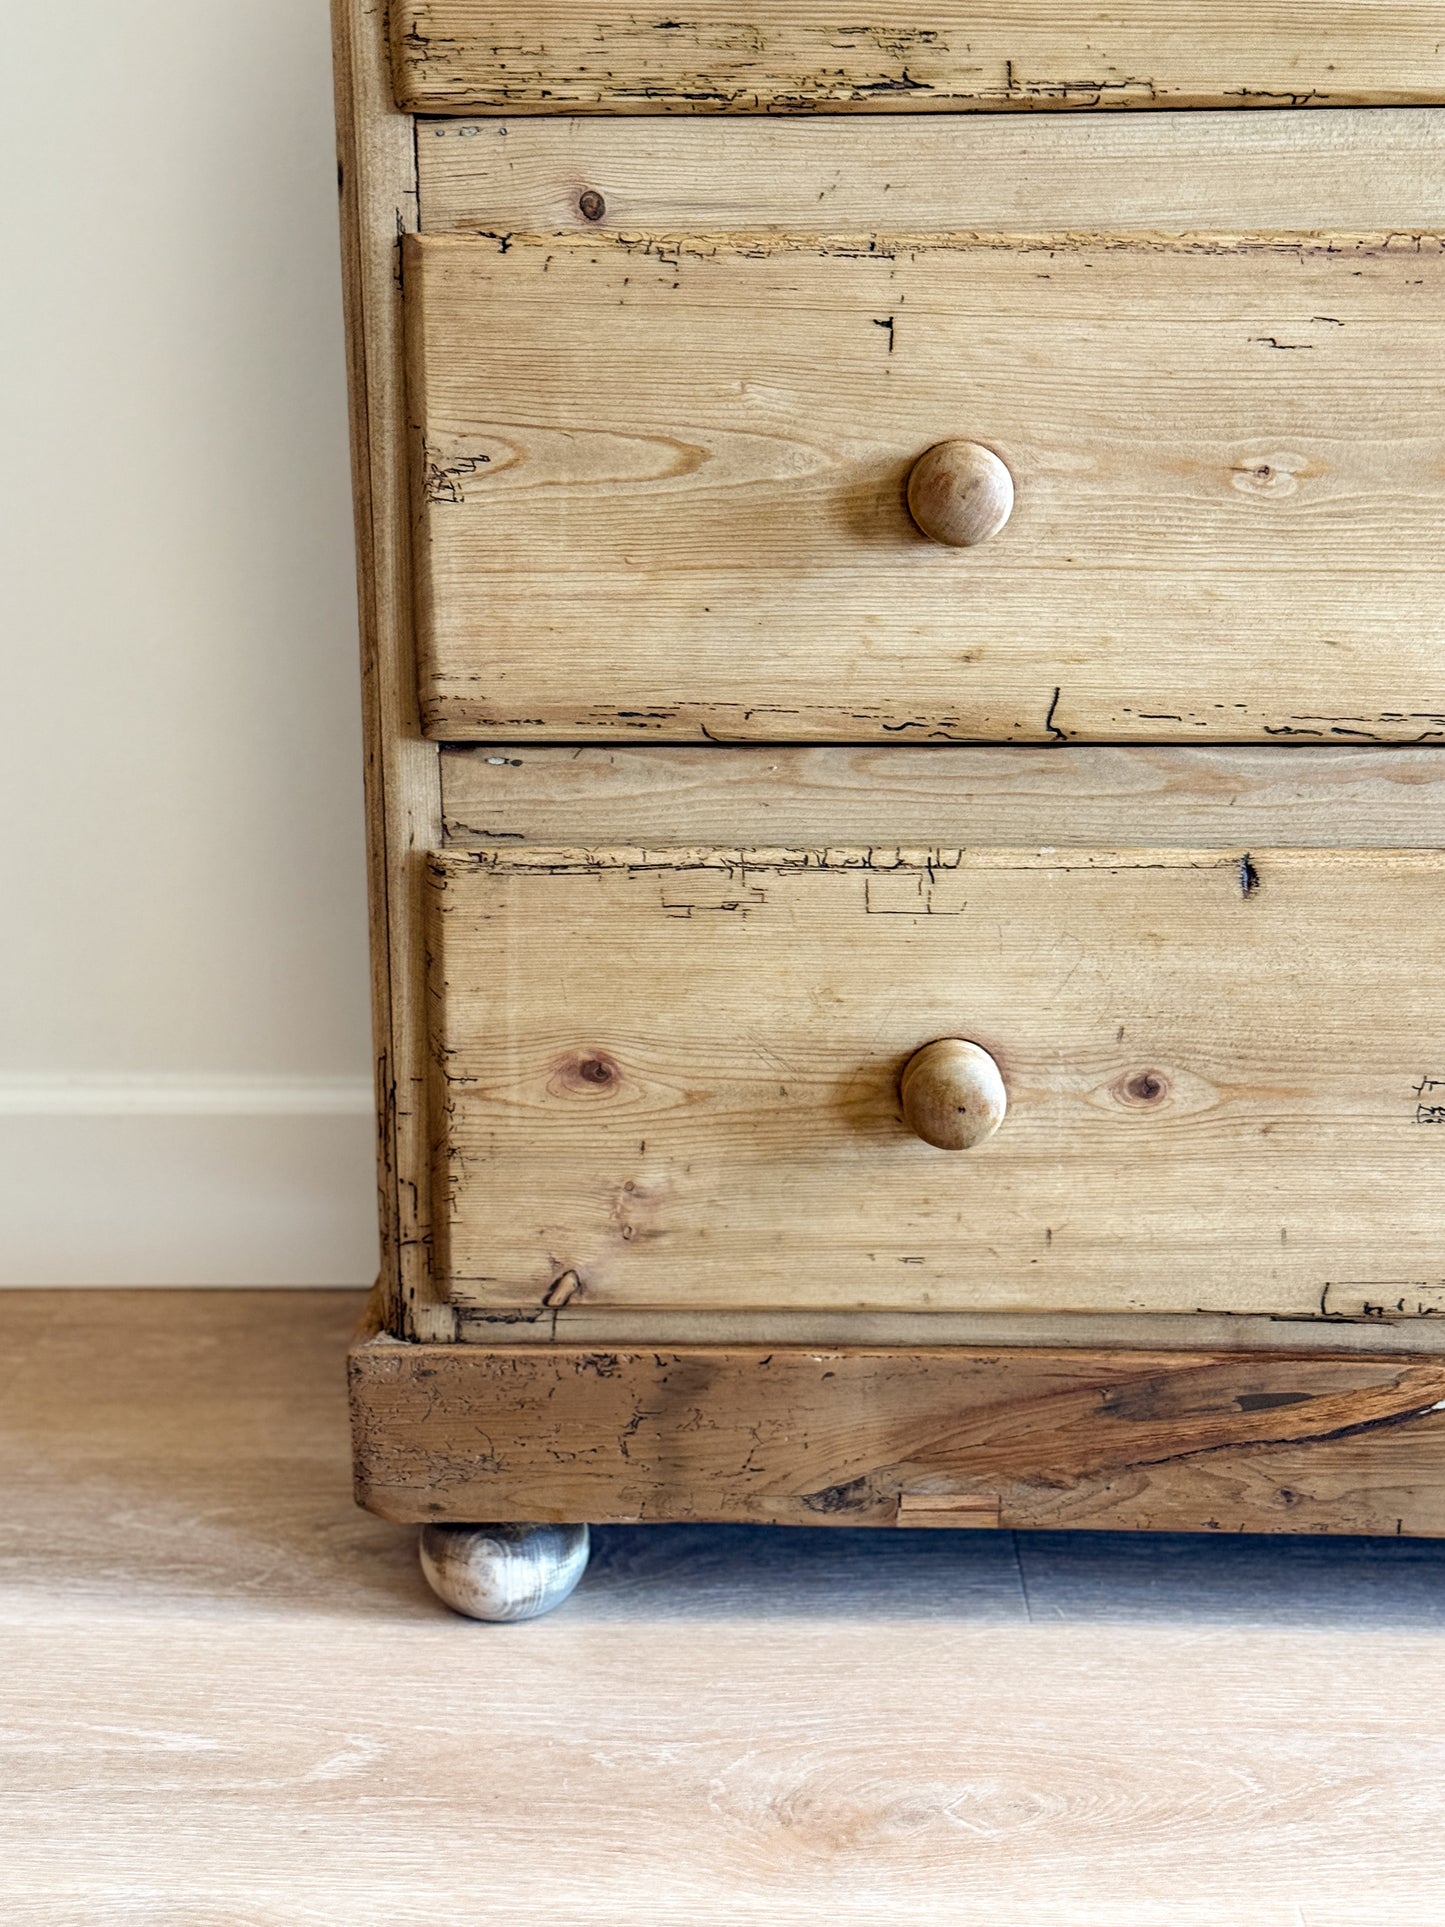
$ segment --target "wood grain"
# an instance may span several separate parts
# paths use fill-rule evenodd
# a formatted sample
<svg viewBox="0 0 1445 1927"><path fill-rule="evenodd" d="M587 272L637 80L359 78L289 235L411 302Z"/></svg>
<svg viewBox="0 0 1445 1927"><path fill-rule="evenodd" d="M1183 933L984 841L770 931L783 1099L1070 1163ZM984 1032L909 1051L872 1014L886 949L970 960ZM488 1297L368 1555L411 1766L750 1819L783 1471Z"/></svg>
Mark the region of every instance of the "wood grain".
<svg viewBox="0 0 1445 1927"><path fill-rule="evenodd" d="M552 851L525 847L442 854L432 861L431 988L436 1027L437 1263L458 1304L546 1313L571 1303L685 1309L956 1309L1369 1315L1370 1304L1427 1315L1445 1302L1437 1199L1445 1049L1433 935L1445 910L1445 857L1434 851ZM918 1143L899 1118L897 1077L919 1045L950 1034L972 1038L1002 1066L1010 1112L998 1135L960 1160Z"/></svg>
<svg viewBox="0 0 1445 1927"><path fill-rule="evenodd" d="M1008 747L820 748L596 745L573 747L515 745L443 747L441 759L446 838L450 843L503 842L647 846L669 840L726 847L947 844L1103 847L1234 844L1256 847L1445 847L1445 755L1436 749L1259 747Z"/></svg>
<svg viewBox="0 0 1445 1927"><path fill-rule="evenodd" d="M1436 656L1445 574L1444 260L1436 238L999 237L829 241L816 237L407 239L410 387L420 431L417 573L424 721L434 735L478 739L1182 741L1428 741L1445 739ZM1018 493L1009 527L979 550L956 552L927 541L908 518L903 483L919 453L951 435L983 441L1007 462Z"/></svg>
<svg viewBox="0 0 1445 1927"><path fill-rule="evenodd" d="M702 1311L650 1306L634 1310L592 1305L584 1298L554 1308L459 1311L457 1340L494 1347L509 1344L563 1344L601 1350L657 1345L805 1345L813 1348L983 1346L1189 1351L1318 1352L1389 1355L1445 1353L1445 1321L1438 1316L1439 1300L1426 1310L1401 1299L1386 1305L1373 1298L1367 1308L1363 1295L1321 1312L1318 1306L1299 1317L1223 1312L1140 1313L994 1312L971 1310L911 1310L861 1311L797 1310Z"/></svg>
<svg viewBox="0 0 1445 1927"><path fill-rule="evenodd" d="M781 230L938 232L1361 231L1432 229L1445 224L1445 116L1410 108L1049 117L1001 116L973 119L916 117L619 119L610 117L427 120L416 126L420 227L427 233L648 230L665 234Z"/></svg>
<svg viewBox="0 0 1445 1927"><path fill-rule="evenodd" d="M306 1920L370 1927L636 1926L640 1900L659 1927L1038 1927L1299 1927L1437 1927L1445 1854L1435 1821L1444 1755L1436 1710L1445 1679L1445 1545L1430 1540L865 1530L693 1525L599 1528L589 1575L557 1616L511 1633L458 1622L430 1596L416 1568L415 1534L352 1507L341 1362L359 1301L351 1292L171 1292L0 1293L0 1338L8 1370L0 1464L7 1495L0 1594L6 1664L0 1677L0 1913L17 1927L294 1927Z"/></svg>
<svg viewBox="0 0 1445 1927"><path fill-rule="evenodd" d="M973 1526L1445 1534L1445 1361L1034 1350L723 1348L600 1352L572 1347L406 1347L380 1338L351 1352L354 1441L361 1500L387 1518L544 1521L749 1520L777 1523L895 1525L955 1503Z"/></svg>
<svg viewBox="0 0 1445 1927"><path fill-rule="evenodd" d="M397 0L392 13L398 99L415 110L454 111L476 106L539 114L588 109L627 113L876 110L894 111L1374 104L1445 99L1445 70L1436 11L1404 0L1284 0L1267 10L1236 0L1217 0L1184 16L1162 0L1131 0L1105 17L1053 0L1000 0L985 14L961 0L934 0L925 8L902 8L881 24L843 25L836 9L790 0L766 0L741 11L734 0L697 0L684 17L650 18L612 0L495 3L491 0Z"/></svg>
<svg viewBox="0 0 1445 1927"><path fill-rule="evenodd" d="M411 123L389 105L382 14L374 0L333 0L338 156L361 635L381 1242L381 1282L387 1322L396 1330L443 1339L455 1329L448 1310L433 1294L427 1258L425 1034L418 998L422 975L419 853L440 840L440 793L436 751L420 732L412 625L398 236L416 224L415 162Z"/></svg>

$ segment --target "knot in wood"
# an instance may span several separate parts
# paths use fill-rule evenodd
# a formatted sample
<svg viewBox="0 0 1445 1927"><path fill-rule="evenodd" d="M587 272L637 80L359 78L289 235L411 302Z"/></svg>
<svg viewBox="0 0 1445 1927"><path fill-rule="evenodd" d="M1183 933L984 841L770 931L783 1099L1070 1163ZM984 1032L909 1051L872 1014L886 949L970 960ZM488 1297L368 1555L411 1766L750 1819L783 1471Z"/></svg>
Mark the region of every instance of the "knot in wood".
<svg viewBox="0 0 1445 1927"><path fill-rule="evenodd" d="M558 1065L552 1088L560 1092L596 1093L615 1089L621 1081L621 1068L608 1053L598 1050L578 1052L567 1057Z"/></svg>
<svg viewBox="0 0 1445 1927"><path fill-rule="evenodd" d="M1170 1082L1164 1074L1154 1069L1140 1069L1126 1074L1117 1080L1113 1087L1113 1094L1120 1103L1130 1107L1156 1107L1166 1101L1170 1092Z"/></svg>

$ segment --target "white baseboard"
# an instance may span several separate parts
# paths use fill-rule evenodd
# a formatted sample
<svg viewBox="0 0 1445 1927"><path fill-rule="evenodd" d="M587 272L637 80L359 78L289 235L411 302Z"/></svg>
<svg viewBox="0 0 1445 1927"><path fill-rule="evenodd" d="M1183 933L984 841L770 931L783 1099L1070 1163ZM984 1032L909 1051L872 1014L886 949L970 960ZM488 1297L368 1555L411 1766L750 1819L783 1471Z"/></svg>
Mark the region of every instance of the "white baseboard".
<svg viewBox="0 0 1445 1927"><path fill-rule="evenodd" d="M358 1078L236 1075L221 1077L180 1074L136 1074L0 1073L0 1118L18 1116L198 1116L371 1116L374 1101L371 1081Z"/></svg>
<svg viewBox="0 0 1445 1927"><path fill-rule="evenodd" d="M374 1140L370 1083L355 1079L59 1076L0 1076L0 1285L369 1286L376 1272Z"/></svg>

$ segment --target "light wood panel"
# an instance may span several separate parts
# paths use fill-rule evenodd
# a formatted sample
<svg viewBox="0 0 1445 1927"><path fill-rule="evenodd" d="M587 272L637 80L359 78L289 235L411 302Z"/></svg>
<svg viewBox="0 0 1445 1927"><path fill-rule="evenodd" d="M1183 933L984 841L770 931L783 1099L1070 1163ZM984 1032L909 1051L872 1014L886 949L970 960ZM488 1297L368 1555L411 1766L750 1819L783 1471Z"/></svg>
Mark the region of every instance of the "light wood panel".
<svg viewBox="0 0 1445 1927"><path fill-rule="evenodd" d="M1304 105L1445 100L1445 62L1436 10L1404 0L1278 0L1268 10L1231 0L1184 9L1166 0L1127 0L1107 15L1083 12L1058 0L999 0L985 13L961 0L900 7L878 24L840 24L839 11L810 0L761 0L741 11L734 0L699 0L682 17L650 18L612 0L549 0L397 0L392 10L397 92L404 104L436 112L482 106L541 114L591 108L634 113L890 109L894 111Z"/></svg>
<svg viewBox="0 0 1445 1927"><path fill-rule="evenodd" d="M362 1501L391 1519L591 1521L699 1518L811 1524L1122 1527L1136 1529L1445 1534L1445 1362L1326 1357L1074 1352L767 1348L595 1351L566 1348L407 1347L376 1339L352 1351L355 1453Z"/></svg>
<svg viewBox="0 0 1445 1927"><path fill-rule="evenodd" d="M406 247L412 405L421 430L417 564L424 717L431 733L462 738L851 739L1425 741L1445 738L1438 666L1445 621L1444 261L1436 238L993 237L875 241L766 236L709 241L512 236L490 241L411 236ZM907 515L903 484L922 450L953 435L985 443L1007 461L1018 493L1009 526L978 551L927 542Z"/></svg>
<svg viewBox="0 0 1445 1927"><path fill-rule="evenodd" d="M1335 1352L1401 1355L1445 1353L1445 1326L1438 1297L1427 1307L1403 1298L1388 1304L1356 1297L1352 1304L1336 1295L1335 1307L1290 1317L1223 1312L1143 1313L1033 1313L961 1311L685 1311L650 1306L640 1309L594 1308L585 1298L554 1308L461 1311L458 1318L458 1340L485 1346L559 1344L605 1350L646 1345L804 1345L823 1348L988 1346L1190 1351Z"/></svg>
<svg viewBox="0 0 1445 1927"><path fill-rule="evenodd" d="M1428 1314L1445 1295L1439 1187L1445 1113L1445 1000L1433 937L1445 912L1445 858L1436 852L832 850L555 851L523 848L438 855L432 862L431 990L436 1028L437 1262L458 1303L485 1308L853 1309L1348 1313L1397 1302ZM949 1035L980 1042L1002 1066L1011 1108L1003 1130L976 1151L950 1155L924 1146L899 1122L897 1077L915 1049Z"/></svg>
<svg viewBox="0 0 1445 1927"><path fill-rule="evenodd" d="M424 1022L417 999L422 976L419 854L440 840L440 790L435 748L420 733L412 623L400 289L399 236L416 225L415 157L411 123L389 103L383 18L371 0L333 0L338 160L361 633L381 1245L381 1281L392 1328L441 1339L455 1330L447 1308L435 1300L429 1274Z"/></svg>
<svg viewBox="0 0 1445 1927"><path fill-rule="evenodd" d="M6 1383L0 1469L7 1495L0 1596L6 1664L0 1676L0 1914L19 1927L110 1927L127 1920L195 1927L296 1927L304 1919L353 1926L636 1927L640 1909L666 1927L1039 1927L1299 1927L1437 1927L1445 1851L1435 1819L1444 1754L1436 1708L1445 1685L1445 1545L1431 1540L806 1529L701 1525L599 1528L590 1574L557 1616L517 1629L480 1628L445 1613L416 1571L415 1536L351 1505L341 1362L358 1301L352 1292L112 1292L0 1293Z"/></svg>
<svg viewBox="0 0 1445 1927"><path fill-rule="evenodd" d="M508 745L444 747L441 760L446 838L450 843L650 844L672 839L685 844L814 846L915 844L1092 846L1249 844L1267 847L1445 847L1445 750L1237 747L763 748Z"/></svg>
<svg viewBox="0 0 1445 1927"><path fill-rule="evenodd" d="M1251 232L1434 228L1445 222L1445 117L1429 109L1344 109L1323 113L1284 111L1059 117L776 119L436 119L417 125L420 229L431 233L641 230L678 233L808 229L949 232L981 230L1111 232L1229 230Z"/></svg>

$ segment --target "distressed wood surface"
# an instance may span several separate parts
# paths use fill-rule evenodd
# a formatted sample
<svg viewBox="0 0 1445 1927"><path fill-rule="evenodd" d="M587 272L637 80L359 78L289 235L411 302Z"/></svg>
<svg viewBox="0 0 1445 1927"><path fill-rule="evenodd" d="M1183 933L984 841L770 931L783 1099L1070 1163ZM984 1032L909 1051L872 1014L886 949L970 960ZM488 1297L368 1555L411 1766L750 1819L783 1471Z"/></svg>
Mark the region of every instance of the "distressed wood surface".
<svg viewBox="0 0 1445 1927"><path fill-rule="evenodd" d="M641 1346L788 1344L830 1348L869 1347L1016 1346L1171 1351L1347 1352L1374 1355L1445 1353L1445 1326L1433 1295L1428 1305L1404 1296L1388 1303L1360 1296L1349 1309L1313 1310L1297 1317L1222 1312L1138 1313L781 1310L695 1311L653 1306L637 1309L592 1306L584 1297L553 1308L488 1310L462 1309L457 1318L457 1341L488 1346L560 1344L603 1350Z"/></svg>
<svg viewBox="0 0 1445 1927"><path fill-rule="evenodd" d="M906 240L407 237L409 367L421 440L416 560L424 719L432 734L462 738L818 739L1407 742L1445 739L1438 661L1445 574L1445 262L1434 234L1389 238L990 237ZM1018 493L1009 526L979 550L953 551L926 540L908 517L903 484L920 452L950 435L984 442L1007 462Z"/></svg>
<svg viewBox="0 0 1445 1927"><path fill-rule="evenodd" d="M443 747L441 761L446 838L450 842L646 845L668 840L725 847L930 844L1116 847L1246 843L1266 847L1445 847L1445 754L1440 749L1128 746L848 748L480 745Z"/></svg>
<svg viewBox="0 0 1445 1927"><path fill-rule="evenodd" d="M733 1520L842 1525L946 1524L1191 1530L1445 1534L1445 1361L1177 1353L942 1349L812 1351L788 1346L595 1351L572 1347L414 1347L379 1338L352 1349L352 1412L360 1499L389 1519L562 1521Z"/></svg>
<svg viewBox="0 0 1445 1927"><path fill-rule="evenodd" d="M1283 111L1029 118L678 119L644 121L612 118L429 120L416 128L420 223L423 233L650 230L666 233L807 229L825 223L830 231L1237 231L1408 230L1445 224L1445 116L1428 109L1349 109L1320 113Z"/></svg>
<svg viewBox="0 0 1445 1927"><path fill-rule="evenodd" d="M897 9L881 24L846 24L858 18L809 0L764 0L745 10L733 0L699 0L682 16L651 17L611 0L504 0L397 0L392 10L397 94L404 105L433 112L479 106L542 114L587 109L626 113L893 110L1306 106L1445 100L1445 67L1438 10L1417 0L1281 0L1268 10L1231 0L1182 11L1165 0L1129 0L1105 16L1052 0L997 0L986 14L961 0Z"/></svg>
<svg viewBox="0 0 1445 1927"><path fill-rule="evenodd" d="M440 841L440 790L436 750L420 733L412 626L398 236L416 224L415 162L411 123L389 103L382 8L378 0L333 0L338 158L361 636L378 1152L381 1282L388 1322L395 1329L441 1339L455 1330L446 1307L435 1300L429 1275L424 1021L418 1004L422 978L419 853Z"/></svg>
<svg viewBox="0 0 1445 1927"><path fill-rule="evenodd" d="M1384 1303L1427 1314L1445 1304L1438 1197L1445 1118L1445 1000L1435 938L1445 912L1445 855L1432 851L546 850L523 846L432 859L431 992L436 1027L437 1263L458 1304L545 1312L570 1304L688 1309L930 1309L1367 1314ZM931 1150L899 1119L898 1076L915 1049L947 1035L979 1042L1002 1067L1010 1111L998 1135L963 1158Z"/></svg>
<svg viewBox="0 0 1445 1927"><path fill-rule="evenodd" d="M1209 1927L1438 1927L1445 1849L1436 1821L1445 1755L1437 1710L1445 1682L1445 1544L1424 1540L671 1526L602 1527L580 1591L554 1617L514 1631L462 1623L431 1597L416 1566L415 1533L355 1510L350 1497L343 1362L355 1293L174 1291L0 1293L0 1338L7 1365L0 1462L7 1497L0 1564L0 1914L16 1927L297 1927L302 1920L358 1927L635 1927L640 1915L665 1927ZM1312 1445L1307 1470L1349 1446Z"/></svg>

